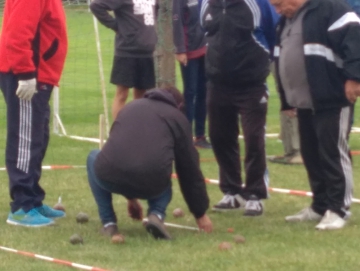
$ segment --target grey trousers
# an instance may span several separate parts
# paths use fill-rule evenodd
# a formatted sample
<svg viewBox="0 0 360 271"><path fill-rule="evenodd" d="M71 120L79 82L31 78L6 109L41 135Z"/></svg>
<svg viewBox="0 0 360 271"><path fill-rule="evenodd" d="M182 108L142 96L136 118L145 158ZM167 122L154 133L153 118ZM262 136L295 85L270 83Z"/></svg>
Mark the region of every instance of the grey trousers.
<svg viewBox="0 0 360 271"><path fill-rule="evenodd" d="M293 117L288 117L285 113L281 111L280 114L280 138L281 138L284 150L284 156L292 156L300 154L300 142L299 137L298 120L297 116ZM275 68L274 63L271 63L270 68L272 74L274 75L275 74ZM274 79L277 92L278 92L278 84L274 76Z"/></svg>
<svg viewBox="0 0 360 271"><path fill-rule="evenodd" d="M299 130L298 127L298 119L295 115L295 117L291 117L287 116L284 112L280 112L280 119L281 125L280 138L281 138L284 150L284 155L287 156L292 156L300 154Z"/></svg>

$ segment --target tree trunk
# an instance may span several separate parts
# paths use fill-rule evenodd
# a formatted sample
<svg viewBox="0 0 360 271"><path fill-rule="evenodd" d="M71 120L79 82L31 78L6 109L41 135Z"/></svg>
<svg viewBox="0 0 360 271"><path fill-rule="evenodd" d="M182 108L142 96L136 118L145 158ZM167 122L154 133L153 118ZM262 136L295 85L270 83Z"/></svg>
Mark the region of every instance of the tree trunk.
<svg viewBox="0 0 360 271"><path fill-rule="evenodd" d="M160 7L158 17L157 34L158 32L158 43L157 48L155 53L155 57L157 80L157 87L175 86L175 62L173 46L172 25L172 0L160 0Z"/></svg>

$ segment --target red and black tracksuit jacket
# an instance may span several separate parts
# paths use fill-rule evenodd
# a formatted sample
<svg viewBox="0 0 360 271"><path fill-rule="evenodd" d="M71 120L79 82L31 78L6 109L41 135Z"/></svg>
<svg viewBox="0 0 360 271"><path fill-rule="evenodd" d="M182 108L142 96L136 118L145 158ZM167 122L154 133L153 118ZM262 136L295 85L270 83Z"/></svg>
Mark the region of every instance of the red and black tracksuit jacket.
<svg viewBox="0 0 360 271"><path fill-rule="evenodd" d="M0 72L11 72L18 76L20 80L30 79L36 77L38 81L44 83L57 86L63 69L68 45L67 39L65 13L60 0L7 0L5 5L1 38L0 41Z"/></svg>

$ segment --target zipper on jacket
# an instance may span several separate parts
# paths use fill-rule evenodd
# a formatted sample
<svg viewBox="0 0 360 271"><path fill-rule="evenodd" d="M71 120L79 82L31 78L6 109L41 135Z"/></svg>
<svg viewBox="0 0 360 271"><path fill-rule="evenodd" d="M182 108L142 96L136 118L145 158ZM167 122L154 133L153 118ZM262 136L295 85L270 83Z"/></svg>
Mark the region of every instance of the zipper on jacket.
<svg viewBox="0 0 360 271"><path fill-rule="evenodd" d="M223 12L223 14L226 14L226 0L222 0Z"/></svg>

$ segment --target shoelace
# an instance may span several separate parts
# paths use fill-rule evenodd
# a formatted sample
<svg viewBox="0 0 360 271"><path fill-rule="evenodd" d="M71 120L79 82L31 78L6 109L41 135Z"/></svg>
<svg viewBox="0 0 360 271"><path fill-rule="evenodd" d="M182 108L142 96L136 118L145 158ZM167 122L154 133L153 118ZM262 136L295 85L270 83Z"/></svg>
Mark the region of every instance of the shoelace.
<svg viewBox="0 0 360 271"><path fill-rule="evenodd" d="M248 202L247 200L246 209L251 210L256 210L254 211L261 210L261 207L259 202L257 201L249 200Z"/></svg>
<svg viewBox="0 0 360 271"><path fill-rule="evenodd" d="M35 209L34 207L33 209L32 209L26 213L26 215L31 216L35 216L39 214L40 213L36 210Z"/></svg>
<svg viewBox="0 0 360 271"><path fill-rule="evenodd" d="M221 199L219 203L224 203L225 204L229 202L230 200L231 202L231 195L225 194L227 195L224 195L222 199Z"/></svg>
<svg viewBox="0 0 360 271"><path fill-rule="evenodd" d="M231 203L229 204L233 207L235 207L235 201L237 201L237 198L236 200L235 196L227 194L221 199L220 203L226 204Z"/></svg>

